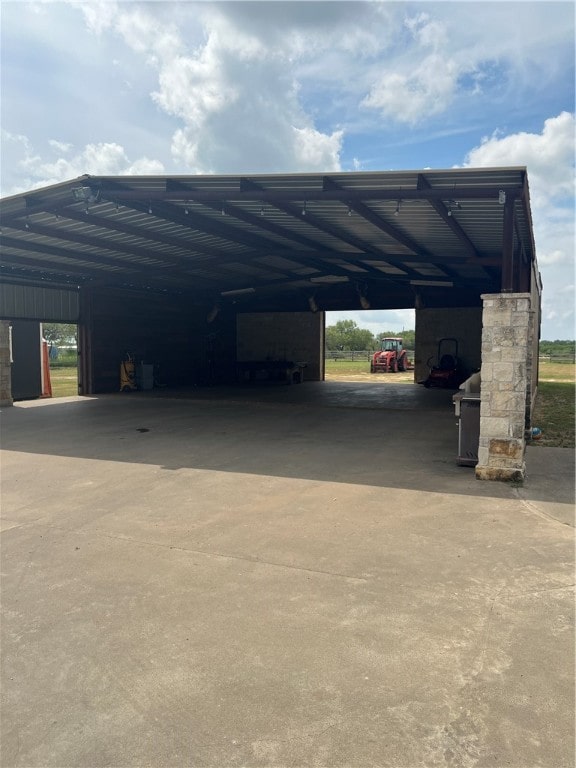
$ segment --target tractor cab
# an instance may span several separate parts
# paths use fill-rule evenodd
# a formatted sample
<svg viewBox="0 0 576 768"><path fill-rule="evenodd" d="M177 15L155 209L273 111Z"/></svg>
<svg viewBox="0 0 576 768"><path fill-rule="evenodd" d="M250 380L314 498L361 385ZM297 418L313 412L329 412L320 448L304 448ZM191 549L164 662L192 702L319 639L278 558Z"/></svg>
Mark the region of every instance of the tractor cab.
<svg viewBox="0 0 576 768"><path fill-rule="evenodd" d="M402 351L402 338L382 338L381 341L381 351L389 351L399 353Z"/></svg>

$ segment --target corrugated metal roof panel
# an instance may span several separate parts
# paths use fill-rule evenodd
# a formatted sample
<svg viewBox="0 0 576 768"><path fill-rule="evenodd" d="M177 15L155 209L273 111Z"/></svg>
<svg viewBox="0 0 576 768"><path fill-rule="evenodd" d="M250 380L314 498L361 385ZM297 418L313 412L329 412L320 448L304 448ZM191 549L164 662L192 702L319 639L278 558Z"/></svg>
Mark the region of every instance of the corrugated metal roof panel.
<svg viewBox="0 0 576 768"><path fill-rule="evenodd" d="M478 290L499 289L503 243L503 205L499 203L500 190L515 199L515 239L528 261L536 259L525 168L463 169L379 172L201 176L85 177L0 200L2 225L0 273L24 281L28 271L35 282L45 265L44 280L61 280L63 275L76 274L79 283L87 284L97 275L130 275L130 280L164 288L168 280L194 291L202 272L202 288L217 291L234 277L231 264L243 265L244 274L263 286L283 277L290 285L294 275L330 274L336 281L357 275L365 282L382 274L405 282L407 275L439 276L450 272L452 279L481 280ZM483 268L483 259L490 262L490 271Z"/></svg>

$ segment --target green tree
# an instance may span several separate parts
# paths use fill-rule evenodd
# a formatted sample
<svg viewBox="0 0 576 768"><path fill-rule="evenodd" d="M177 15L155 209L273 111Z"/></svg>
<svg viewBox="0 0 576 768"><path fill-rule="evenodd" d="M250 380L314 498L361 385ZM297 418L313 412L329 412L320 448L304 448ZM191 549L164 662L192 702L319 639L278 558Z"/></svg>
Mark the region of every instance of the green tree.
<svg viewBox="0 0 576 768"><path fill-rule="evenodd" d="M573 340L556 340L552 341L548 340L540 340L539 351L541 356L550 355L560 357L574 358L576 349L576 342Z"/></svg>
<svg viewBox="0 0 576 768"><path fill-rule="evenodd" d="M394 338L402 338L404 349L415 350L415 330L404 330L400 332L396 331L384 331L377 334L377 343L380 339L389 337Z"/></svg>
<svg viewBox="0 0 576 768"><path fill-rule="evenodd" d="M375 346L375 340L373 335L370 330L361 328L352 320L341 320L334 325L326 327L326 345L328 350L372 350Z"/></svg>
<svg viewBox="0 0 576 768"><path fill-rule="evenodd" d="M77 327L75 324L63 323L43 323L42 328L43 336L48 342L59 345L72 345L76 343L77 337Z"/></svg>

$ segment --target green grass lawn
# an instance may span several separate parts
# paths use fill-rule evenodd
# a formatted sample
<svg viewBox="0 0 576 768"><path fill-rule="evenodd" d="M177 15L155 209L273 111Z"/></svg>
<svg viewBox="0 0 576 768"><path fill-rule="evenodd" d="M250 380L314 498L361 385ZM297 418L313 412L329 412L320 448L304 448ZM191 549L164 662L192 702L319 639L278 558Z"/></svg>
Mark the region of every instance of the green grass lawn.
<svg viewBox="0 0 576 768"><path fill-rule="evenodd" d="M557 363L541 362L539 368L539 380L538 391L532 421L533 427L539 427L542 431L542 437L530 444L548 447L560 447L575 448L575 403L576 393L575 376L576 366L571 363Z"/></svg>
<svg viewBox="0 0 576 768"><path fill-rule="evenodd" d="M52 391L52 395L54 398L78 395L78 384L77 369L75 365L70 367L55 367L50 369L50 376Z"/></svg>
<svg viewBox="0 0 576 768"><path fill-rule="evenodd" d="M326 359L325 366L326 376L332 375L339 376L350 374L355 375L370 372L370 364L369 360L354 360L356 361L340 360Z"/></svg>
<svg viewBox="0 0 576 768"><path fill-rule="evenodd" d="M325 366L326 378L343 378L347 376L361 376L366 375L370 380L375 381L379 380L386 381L402 381L413 380L413 370L408 372L395 374L391 373L381 374L370 374L370 362L368 359L364 360L353 360L355 361L326 359Z"/></svg>
<svg viewBox="0 0 576 768"><path fill-rule="evenodd" d="M533 426L541 428L542 434L540 440L533 440L530 444L547 447L558 447L575 448L575 400L576 388L574 382L554 381L546 381L540 380L532 421Z"/></svg>
<svg viewBox="0 0 576 768"><path fill-rule="evenodd" d="M575 377L576 365L572 363L560 363L540 362L539 369L539 381L541 382L545 381L570 382L574 383Z"/></svg>

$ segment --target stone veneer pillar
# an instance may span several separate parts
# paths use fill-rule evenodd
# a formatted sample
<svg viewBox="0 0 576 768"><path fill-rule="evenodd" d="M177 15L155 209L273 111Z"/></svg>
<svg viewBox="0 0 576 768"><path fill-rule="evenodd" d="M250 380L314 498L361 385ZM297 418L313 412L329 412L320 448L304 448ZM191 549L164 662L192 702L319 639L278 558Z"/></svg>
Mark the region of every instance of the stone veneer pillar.
<svg viewBox="0 0 576 768"><path fill-rule="evenodd" d="M525 441L527 398L529 389L528 374L528 365L531 358L531 334L533 330L530 294L526 293L483 294L483 311L480 434L476 478L488 480L523 480L525 472Z"/></svg>
<svg viewBox="0 0 576 768"><path fill-rule="evenodd" d="M13 402L11 384L11 365L10 342L10 323L5 320L0 320L0 407L11 406Z"/></svg>

